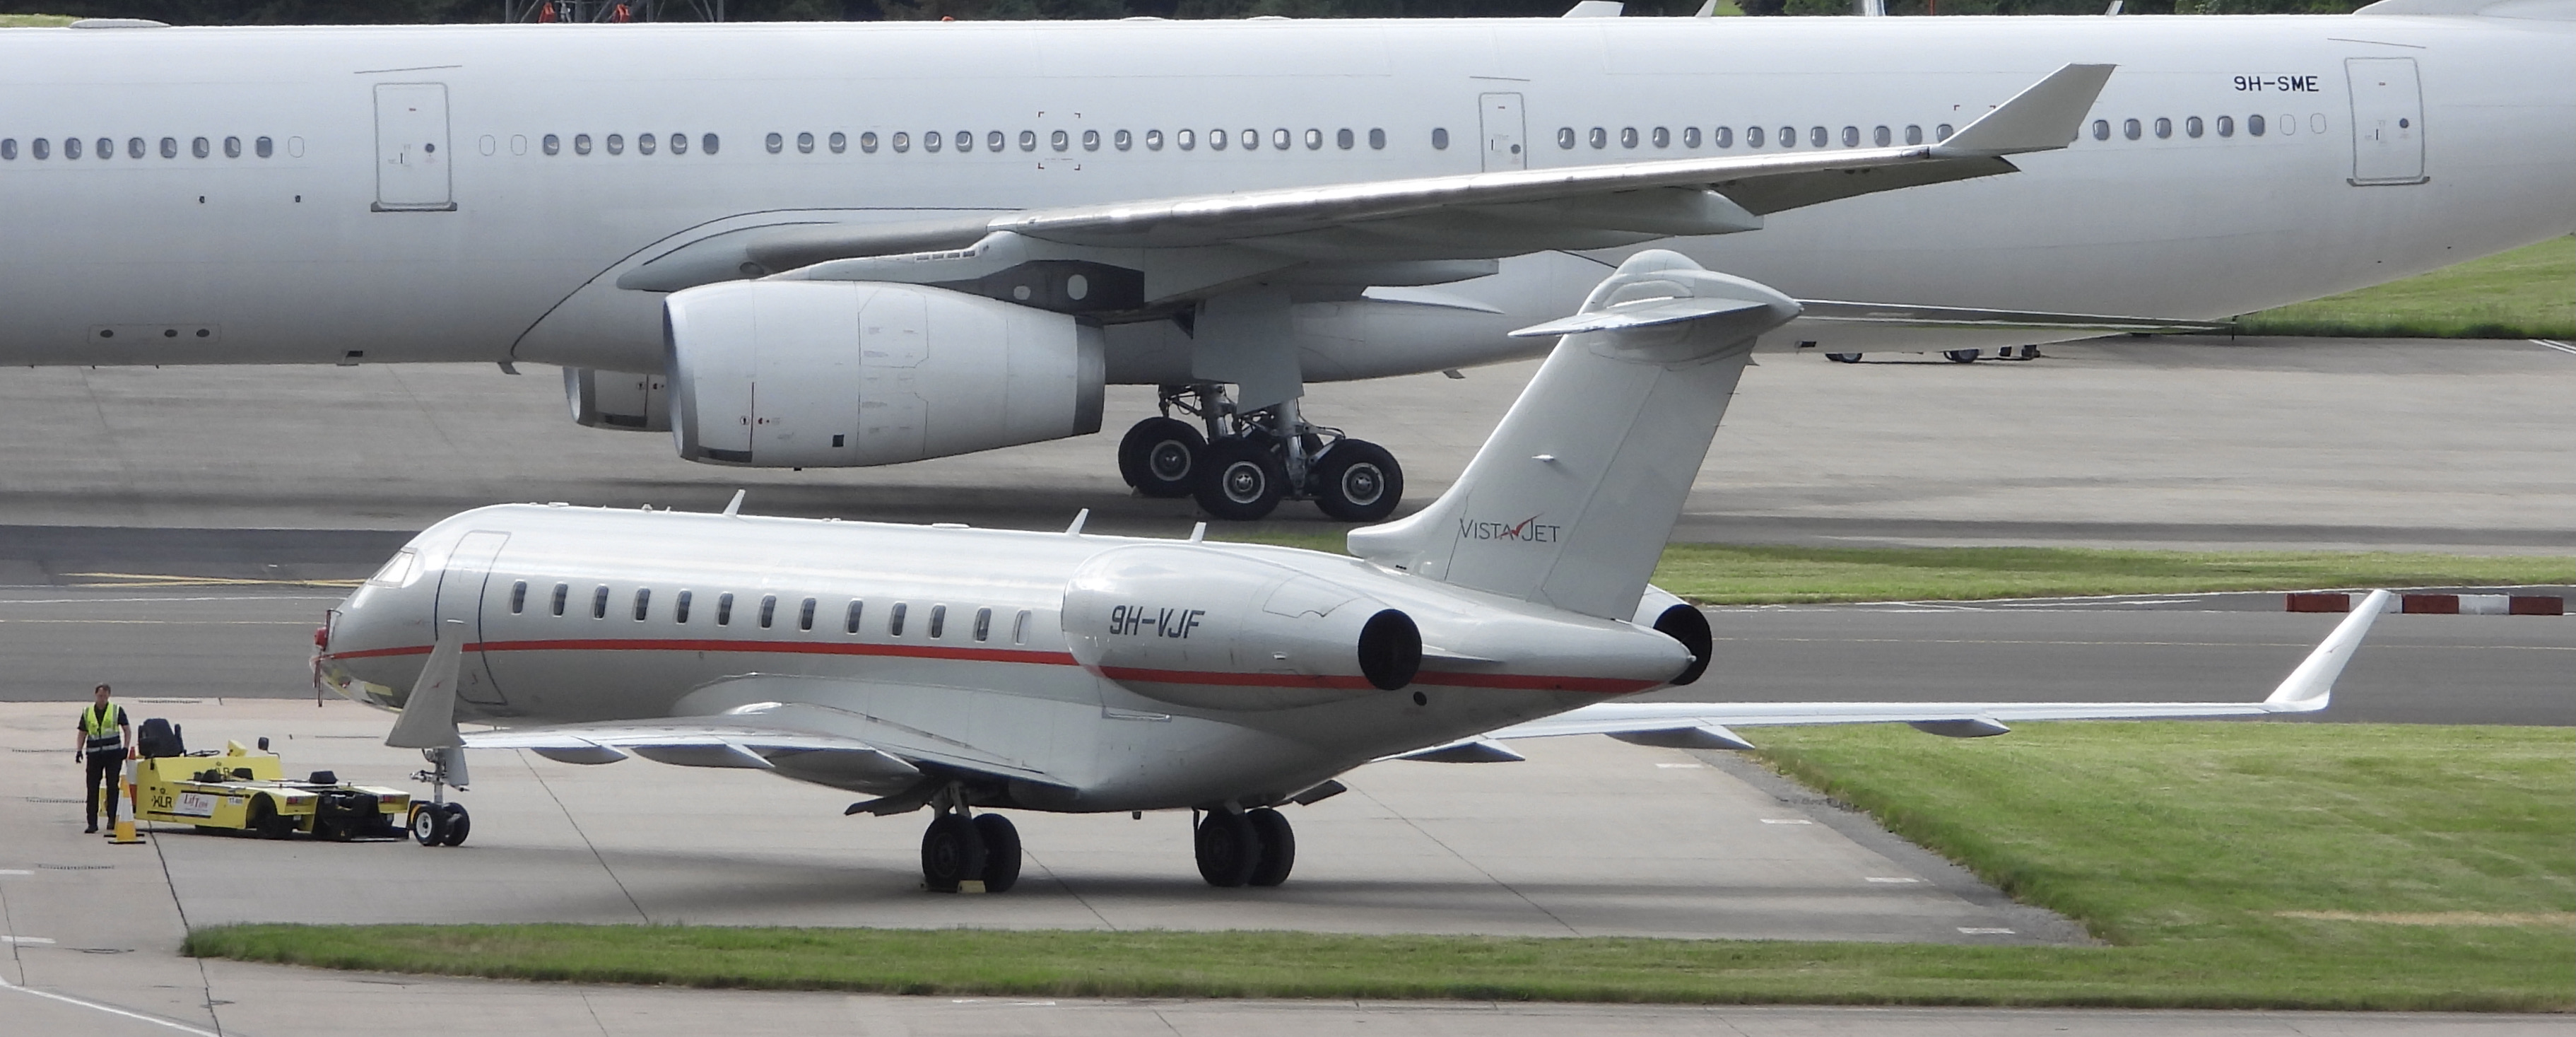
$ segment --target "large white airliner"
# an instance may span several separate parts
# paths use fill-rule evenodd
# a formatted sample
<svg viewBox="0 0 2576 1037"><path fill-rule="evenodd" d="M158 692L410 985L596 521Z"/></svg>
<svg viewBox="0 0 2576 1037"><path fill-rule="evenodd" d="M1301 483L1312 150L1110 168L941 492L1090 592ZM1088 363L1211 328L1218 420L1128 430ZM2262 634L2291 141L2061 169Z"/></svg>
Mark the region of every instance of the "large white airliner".
<svg viewBox="0 0 2576 1037"><path fill-rule="evenodd" d="M117 21L0 35L0 364L532 362L562 365L575 419L604 428L670 429L688 460L778 467L897 463L1095 431L1103 382L1162 385L1165 416L1130 429L1119 462L1131 484L1239 519L1300 496L1347 520L1384 518L1401 497L1401 467L1385 451L1298 418L1304 383L1429 371L1534 354L1505 332L1568 310L1614 263L1650 241L1808 301L1769 349L1967 348L2179 326L2403 276L2576 229L2576 0L2385 0L2352 17L1768 18L180 29ZM2073 147L2007 160L2027 140L1953 135L2043 80L2032 107L2072 115ZM827 300L789 281L850 285Z"/></svg>
<svg viewBox="0 0 2576 1037"><path fill-rule="evenodd" d="M1696 679L1720 666L1705 616L1647 581L1757 339L1800 316L1796 300L1664 250L1642 250L1595 287L1576 315L1522 331L1558 345L1458 481L1424 512L1350 534L1353 557L1274 547L1086 535L968 529L525 504L475 509L431 526L345 601L318 636L317 677L360 701L401 710L388 744L424 748L441 783L462 783L463 748L526 748L558 761L604 765L634 755L681 765L746 768L874 795L849 813L936 812L923 840L924 878L933 888L1007 890L1020 873L1019 836L1000 809L1064 812L1203 810L1193 841L1201 874L1216 886L1277 885L1294 867L1294 835L1280 808L1340 792L1335 775L1389 755L1455 761L1514 759L1492 740L1599 732L1654 746L1744 747L1728 725L1899 721L1960 738L1998 734L2014 719L2260 715L2317 711L2388 595L2377 591L2261 703L1619 703L1607 699ZM414 815L424 845L460 840L467 815L451 806ZM845 285L791 281L779 290L829 296ZM495 731L461 733L459 719L496 722Z"/></svg>

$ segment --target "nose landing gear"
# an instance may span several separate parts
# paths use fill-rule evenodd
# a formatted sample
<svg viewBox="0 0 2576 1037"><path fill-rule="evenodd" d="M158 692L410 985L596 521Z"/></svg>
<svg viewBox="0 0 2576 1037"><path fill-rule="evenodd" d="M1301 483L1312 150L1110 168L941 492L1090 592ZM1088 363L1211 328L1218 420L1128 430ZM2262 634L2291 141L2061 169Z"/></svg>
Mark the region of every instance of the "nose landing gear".
<svg viewBox="0 0 2576 1037"><path fill-rule="evenodd" d="M1192 496L1212 517L1245 522L1268 516L1282 500L1312 500L1327 516L1346 522L1374 522L1386 518L1402 500L1402 467L1385 448L1303 420L1293 399L1273 407L1240 413L1216 384L1163 386L1159 403L1163 415L1139 422L1123 436L1118 453L1121 476L1143 496L1169 498ZM1206 433L1173 416L1175 412L1200 421Z"/></svg>

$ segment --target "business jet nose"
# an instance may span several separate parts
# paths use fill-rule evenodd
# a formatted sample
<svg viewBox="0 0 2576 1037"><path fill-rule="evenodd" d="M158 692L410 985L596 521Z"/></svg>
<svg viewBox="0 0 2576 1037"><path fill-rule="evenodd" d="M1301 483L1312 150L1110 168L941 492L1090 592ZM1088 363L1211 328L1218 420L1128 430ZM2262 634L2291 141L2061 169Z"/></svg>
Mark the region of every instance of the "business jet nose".
<svg viewBox="0 0 2576 1037"><path fill-rule="evenodd" d="M424 579L426 568L417 544L403 548L329 613L326 624L316 632L318 678L356 701L390 708L399 688L407 688L428 650L436 580Z"/></svg>

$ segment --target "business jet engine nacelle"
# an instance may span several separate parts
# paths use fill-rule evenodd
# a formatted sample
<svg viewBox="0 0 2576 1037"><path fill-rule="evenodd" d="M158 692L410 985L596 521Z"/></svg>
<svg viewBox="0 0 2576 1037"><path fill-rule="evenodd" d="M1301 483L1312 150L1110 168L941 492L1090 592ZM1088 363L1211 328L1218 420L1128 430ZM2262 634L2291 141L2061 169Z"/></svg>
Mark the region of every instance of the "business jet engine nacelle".
<svg viewBox="0 0 2576 1037"><path fill-rule="evenodd" d="M868 282L744 280L674 292L665 302L671 421L679 453L691 461L770 467L831 467L893 464L1086 434L1099 430L1104 389L1100 331L1062 315L932 287Z"/></svg>
<svg viewBox="0 0 2576 1037"><path fill-rule="evenodd" d="M1410 684L1421 662L1421 637L1411 617L1348 587L1270 563L1182 546L1143 545L1104 552L1085 563L1068 584L1061 615L1071 652L1083 666L1149 698L1195 707L1235 710L1283 709L1397 690Z"/></svg>

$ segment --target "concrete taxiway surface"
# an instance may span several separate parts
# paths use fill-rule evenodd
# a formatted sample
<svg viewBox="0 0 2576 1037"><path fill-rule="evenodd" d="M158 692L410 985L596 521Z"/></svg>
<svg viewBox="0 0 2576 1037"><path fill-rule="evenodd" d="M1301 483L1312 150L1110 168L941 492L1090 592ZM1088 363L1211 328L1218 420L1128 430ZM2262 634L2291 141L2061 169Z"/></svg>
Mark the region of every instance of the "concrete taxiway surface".
<svg viewBox="0 0 2576 1037"><path fill-rule="evenodd" d="M1814 356L1770 356L1749 372L1711 452L1677 535L1683 539L1809 543L2035 543L2561 552L2576 544L2576 356L2527 342L2125 339L2053 347L2041 361L1960 365L1899 353L1841 366ZM712 467L678 461L666 436L584 430L568 423L553 369L531 366L518 378L484 365L346 368L55 368L0 371L0 441L31 445L0 462L0 525L413 530L471 504L531 500L716 509L739 486L756 512L1045 528L1092 507L1094 530L1181 534L1196 517L1191 503L1130 498L1110 464L1116 436L1152 408L1149 390L1113 387L1102 435L888 468L793 472ZM1391 447L1408 469L1408 501L1425 503L1456 476L1535 367L1525 363L1472 370L1456 382L1435 375L1313 387L1306 413ZM1307 505L1287 505L1272 526L1334 529Z"/></svg>

